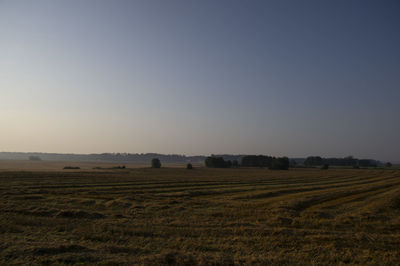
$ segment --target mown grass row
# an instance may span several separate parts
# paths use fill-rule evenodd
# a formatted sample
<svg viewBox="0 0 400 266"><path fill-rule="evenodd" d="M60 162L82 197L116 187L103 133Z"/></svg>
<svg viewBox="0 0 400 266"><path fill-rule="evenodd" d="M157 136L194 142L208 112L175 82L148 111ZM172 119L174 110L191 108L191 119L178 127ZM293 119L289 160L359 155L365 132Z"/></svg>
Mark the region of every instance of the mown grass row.
<svg viewBox="0 0 400 266"><path fill-rule="evenodd" d="M213 264L294 264L303 265L332 263L337 264L400 264L400 254L397 247L400 243L400 171L337 169L325 171L317 169L302 169L286 171L271 171L264 169L213 169L199 168L192 170L167 169L130 169L114 171L78 172L0 172L0 263L66 264L70 263L170 264L208 265Z"/></svg>

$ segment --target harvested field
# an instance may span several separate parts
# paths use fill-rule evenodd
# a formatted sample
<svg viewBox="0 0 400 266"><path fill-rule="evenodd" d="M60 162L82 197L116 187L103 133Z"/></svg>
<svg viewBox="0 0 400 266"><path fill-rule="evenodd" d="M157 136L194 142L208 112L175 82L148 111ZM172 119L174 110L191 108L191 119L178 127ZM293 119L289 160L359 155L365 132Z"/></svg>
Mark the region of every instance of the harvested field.
<svg viewBox="0 0 400 266"><path fill-rule="evenodd" d="M193 170L174 168L151 169L147 168L132 169L91 171L0 171L0 261L2 265L27 263L32 264L67 264L71 263L96 264L136 264L155 265L159 264L214 265L293 264L300 265L337 264L400 265L400 170L358 169L300 169L285 171L272 171L264 169L217 169L197 168Z"/></svg>

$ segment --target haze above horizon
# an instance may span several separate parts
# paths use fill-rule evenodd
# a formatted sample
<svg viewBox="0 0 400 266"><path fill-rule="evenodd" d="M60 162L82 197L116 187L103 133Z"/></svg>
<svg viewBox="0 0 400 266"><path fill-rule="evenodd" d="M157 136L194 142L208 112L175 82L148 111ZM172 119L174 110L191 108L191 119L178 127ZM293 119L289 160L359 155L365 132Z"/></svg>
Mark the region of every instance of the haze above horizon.
<svg viewBox="0 0 400 266"><path fill-rule="evenodd" d="M0 1L0 151L76 153L95 153L112 152L182 154L265 154L277 156L302 157L313 155L328 157L352 156L400 162L399 136L400 62L400 2L394 1L147 1L49 1Z"/></svg>

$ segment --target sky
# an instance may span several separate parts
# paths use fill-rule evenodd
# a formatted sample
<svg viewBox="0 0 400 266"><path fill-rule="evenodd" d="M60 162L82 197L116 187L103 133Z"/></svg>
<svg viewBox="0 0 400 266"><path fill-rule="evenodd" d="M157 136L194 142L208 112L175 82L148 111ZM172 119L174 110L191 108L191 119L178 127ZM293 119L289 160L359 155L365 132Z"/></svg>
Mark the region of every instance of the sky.
<svg viewBox="0 0 400 266"><path fill-rule="evenodd" d="M123 152L136 153L156 152L170 154L264 154L277 156L302 157L312 155L331 157L355 156L361 158L400 161L400 1L339 0L335 1L280 1L168 0L104 1L0 0L0 151L79 153Z"/></svg>

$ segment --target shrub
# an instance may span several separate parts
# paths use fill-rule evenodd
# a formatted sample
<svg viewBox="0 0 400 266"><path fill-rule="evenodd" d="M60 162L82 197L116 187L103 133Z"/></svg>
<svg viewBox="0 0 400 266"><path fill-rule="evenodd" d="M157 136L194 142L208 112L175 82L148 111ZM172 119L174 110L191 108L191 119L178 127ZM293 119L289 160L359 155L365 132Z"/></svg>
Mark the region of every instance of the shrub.
<svg viewBox="0 0 400 266"><path fill-rule="evenodd" d="M325 164L320 168L323 170L325 170L329 169L329 164Z"/></svg>
<svg viewBox="0 0 400 266"><path fill-rule="evenodd" d="M153 158L151 162L151 167L154 168L159 168L161 167L161 163L159 159L157 158Z"/></svg>
<svg viewBox="0 0 400 266"><path fill-rule="evenodd" d="M186 169L191 170L193 169L193 167L191 163L189 163L186 165Z"/></svg>

